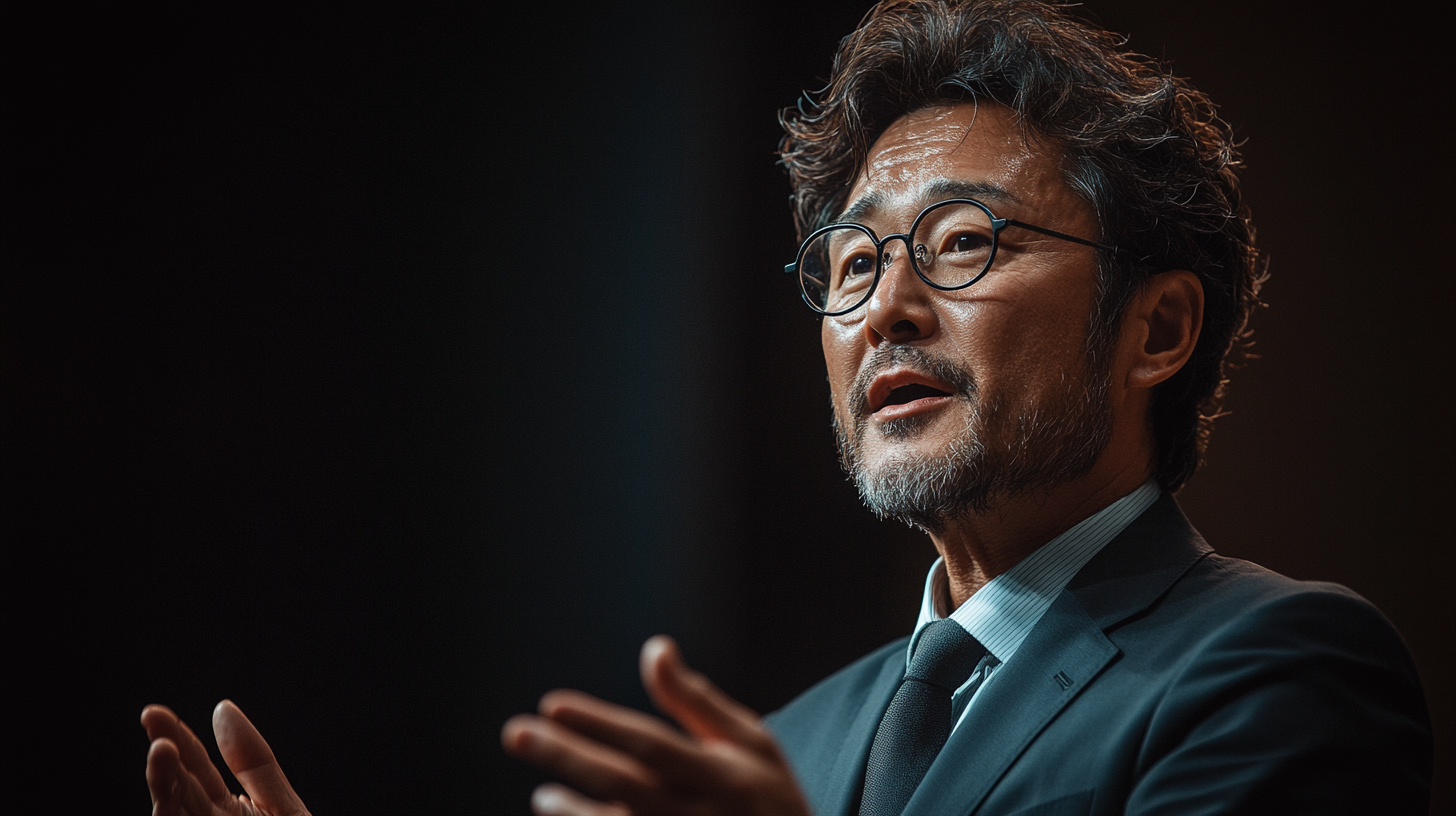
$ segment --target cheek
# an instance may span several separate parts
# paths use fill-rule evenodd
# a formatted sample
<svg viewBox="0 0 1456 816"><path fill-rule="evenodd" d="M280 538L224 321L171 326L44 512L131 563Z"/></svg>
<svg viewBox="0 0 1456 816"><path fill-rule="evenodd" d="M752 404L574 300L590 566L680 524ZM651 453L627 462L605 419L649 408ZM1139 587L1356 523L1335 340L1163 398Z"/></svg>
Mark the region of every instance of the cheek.
<svg viewBox="0 0 1456 816"><path fill-rule="evenodd" d="M857 325L845 324L828 317L822 319L821 337L832 398L836 407L840 406L848 393L857 374L863 356L862 331Z"/></svg>
<svg viewBox="0 0 1456 816"><path fill-rule="evenodd" d="M941 312L942 353L947 355L970 372L981 386L985 387L990 381L1003 379L1000 374L1014 360L1017 353L1024 345L1024 338L1020 336L1023 326L1018 318L1018 310L1008 303L982 299L958 304Z"/></svg>
<svg viewBox="0 0 1456 816"><path fill-rule="evenodd" d="M964 305L942 324L956 357L966 363L985 391L1039 393L1062 382L1065 377L1081 371L1085 358L1085 335L1090 303L1079 297L1022 297L1023 292L1007 290L1006 297L989 298Z"/></svg>
<svg viewBox="0 0 1456 816"><path fill-rule="evenodd" d="M1020 361L1023 380L1034 385L1030 388L1038 400L1058 400L1077 392L1078 384L1084 382L1087 370L1086 328L1088 316L1083 310L1076 310L1058 316L1059 318L1041 323L1028 346L1027 353Z"/></svg>

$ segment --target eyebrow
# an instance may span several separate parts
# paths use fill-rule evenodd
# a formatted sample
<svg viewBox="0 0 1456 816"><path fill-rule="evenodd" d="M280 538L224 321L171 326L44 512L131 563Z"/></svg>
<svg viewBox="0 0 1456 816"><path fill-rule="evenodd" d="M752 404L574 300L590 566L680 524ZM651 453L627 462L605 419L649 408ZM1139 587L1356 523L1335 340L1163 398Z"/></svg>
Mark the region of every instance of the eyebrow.
<svg viewBox="0 0 1456 816"><path fill-rule="evenodd" d="M1020 201L1019 197L1001 185L990 182L970 182L952 179L941 178L928 183L919 193L920 203L924 206L950 199L969 198L989 202L1005 202L1016 203ZM885 206L887 197L877 191L865 195L841 212L831 223L859 223Z"/></svg>

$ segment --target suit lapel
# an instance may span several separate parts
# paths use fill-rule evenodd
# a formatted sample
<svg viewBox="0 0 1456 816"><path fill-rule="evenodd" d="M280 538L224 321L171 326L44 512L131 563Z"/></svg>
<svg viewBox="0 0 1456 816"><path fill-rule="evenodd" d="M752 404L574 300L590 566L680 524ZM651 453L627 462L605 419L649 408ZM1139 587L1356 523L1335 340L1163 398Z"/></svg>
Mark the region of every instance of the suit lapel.
<svg viewBox="0 0 1456 816"><path fill-rule="evenodd" d="M819 786L820 795L813 797L817 804L815 811L820 816L849 816L862 787L868 753L879 724L904 675L905 665L905 652L896 650L887 657L877 677L865 696L846 733L838 755Z"/></svg>
<svg viewBox="0 0 1456 816"><path fill-rule="evenodd" d="M1037 734L1119 653L1071 595L1062 593L1012 659L996 672L937 758L904 811L904 816L927 816L969 812L978 806L989 790ZM953 802L955 810L946 809Z"/></svg>
<svg viewBox="0 0 1456 816"><path fill-rule="evenodd" d="M1212 550L1186 518L1172 496L1165 494L1074 575L1067 588L1101 629L1108 630L1128 617L1144 610L1170 589L1183 574Z"/></svg>
<svg viewBox="0 0 1456 816"><path fill-rule="evenodd" d="M1183 516L1172 496L1165 495L1100 551L1069 583L1011 659L995 673L939 755L904 811L904 816L938 816L973 812L1026 747L1120 653L1104 631L1157 601L1193 564L1212 551Z"/></svg>

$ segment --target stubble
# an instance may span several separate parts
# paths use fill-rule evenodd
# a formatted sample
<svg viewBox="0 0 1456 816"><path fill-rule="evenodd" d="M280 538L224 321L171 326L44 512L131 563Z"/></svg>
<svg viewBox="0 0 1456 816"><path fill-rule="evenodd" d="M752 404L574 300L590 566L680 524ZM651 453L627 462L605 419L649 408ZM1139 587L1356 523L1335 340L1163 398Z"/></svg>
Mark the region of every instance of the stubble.
<svg viewBox="0 0 1456 816"><path fill-rule="evenodd" d="M1109 402L1110 368L1100 354L1088 354L1082 372L1064 372L1057 392L1041 397L982 393L972 373L950 361L914 346L888 346L879 349L851 388L848 405L854 426L847 433L835 411L834 422L842 466L855 484L864 502L879 518L897 520L931 533L937 533L958 518L985 513L1008 500L1048 490L1089 473L1110 440L1112 422ZM936 454L901 454L870 470L861 454L867 434L876 433L888 441L907 441L927 431L935 416L920 415L871 426L867 400L869 384L878 373L895 364L905 365L953 386L952 397L968 404L965 426Z"/></svg>

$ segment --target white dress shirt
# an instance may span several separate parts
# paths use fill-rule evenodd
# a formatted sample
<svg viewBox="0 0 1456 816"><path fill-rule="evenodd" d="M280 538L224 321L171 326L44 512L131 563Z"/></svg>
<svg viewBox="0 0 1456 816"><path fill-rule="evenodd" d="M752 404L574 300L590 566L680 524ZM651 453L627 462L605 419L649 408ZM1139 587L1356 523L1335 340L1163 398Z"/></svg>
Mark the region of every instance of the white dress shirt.
<svg viewBox="0 0 1456 816"><path fill-rule="evenodd" d="M983 688L992 680L998 667L1008 662L1072 577L1113 538L1157 500L1162 493L1153 480L1072 527L976 591L966 602L948 615L985 647L988 651L968 680L955 691L951 700L957 728ZM918 623L907 652L907 666L921 632L931 623L944 618L949 602L948 576L942 559L936 559L927 577Z"/></svg>

